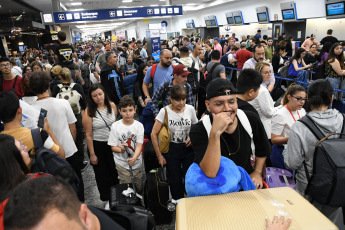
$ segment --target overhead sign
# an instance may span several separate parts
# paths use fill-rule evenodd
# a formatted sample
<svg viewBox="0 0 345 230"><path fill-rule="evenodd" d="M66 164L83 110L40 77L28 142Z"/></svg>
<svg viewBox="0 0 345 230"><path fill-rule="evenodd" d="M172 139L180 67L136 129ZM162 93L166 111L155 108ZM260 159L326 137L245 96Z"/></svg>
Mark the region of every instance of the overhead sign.
<svg viewBox="0 0 345 230"><path fill-rule="evenodd" d="M182 6L167 6L163 7L150 7L130 8L112 9L92 10L78 11L74 11L54 12L53 14L55 23L66 23L80 21L108 20L123 18L151 17L156 16L163 16L182 15L183 13Z"/></svg>

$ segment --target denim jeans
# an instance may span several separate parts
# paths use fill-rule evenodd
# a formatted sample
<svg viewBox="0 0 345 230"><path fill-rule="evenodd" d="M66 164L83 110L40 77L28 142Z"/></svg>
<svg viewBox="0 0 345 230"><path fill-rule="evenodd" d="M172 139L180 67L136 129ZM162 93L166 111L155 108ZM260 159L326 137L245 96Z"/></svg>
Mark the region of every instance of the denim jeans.
<svg viewBox="0 0 345 230"><path fill-rule="evenodd" d="M305 82L308 82L308 72L305 70L300 70L299 72L298 70L297 81ZM305 88L307 87L307 84L299 83L300 84Z"/></svg>
<svg viewBox="0 0 345 230"><path fill-rule="evenodd" d="M326 80L327 80L331 83L333 90L334 88L341 89L345 90L345 81L340 79L341 78L333 78L327 77ZM334 96L334 99L338 100L336 99L342 100L340 99L344 98L344 94L336 91L333 92Z"/></svg>

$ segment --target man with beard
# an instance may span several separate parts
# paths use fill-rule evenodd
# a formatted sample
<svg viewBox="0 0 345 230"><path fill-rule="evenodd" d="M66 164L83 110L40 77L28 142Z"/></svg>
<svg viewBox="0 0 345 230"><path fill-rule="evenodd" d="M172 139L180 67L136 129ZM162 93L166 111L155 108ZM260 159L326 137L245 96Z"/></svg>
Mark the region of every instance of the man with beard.
<svg viewBox="0 0 345 230"><path fill-rule="evenodd" d="M255 69L255 66L257 62L264 61L265 59L265 48L261 45L255 45L253 51L254 49L254 56L246 61L243 66L243 69ZM263 82L267 87L268 91L270 92L273 90L275 82L275 78L273 68L271 64L270 65L271 76L269 81Z"/></svg>
<svg viewBox="0 0 345 230"><path fill-rule="evenodd" d="M206 92L206 99L205 103L207 108L207 112L200 122L191 127L190 138L193 147L194 155L194 162L198 164L206 176L210 178L215 178L219 169L221 156L229 158L237 165L243 167L250 176L257 188L262 188L262 171L266 158L270 153L270 146L263 126L258 116L252 112L238 109L236 94L238 94L231 83L227 79L216 78L209 83ZM251 163L251 156L255 150L255 168ZM248 125L253 132L249 133Z"/></svg>
<svg viewBox="0 0 345 230"><path fill-rule="evenodd" d="M150 101L151 101L149 90L149 85L153 83L153 91L152 95L155 93L159 86L165 82L170 81L172 78L173 66L171 65L172 63L172 54L170 50L164 49L160 54L160 60L159 64L154 64L153 66L149 67L145 76L144 79L142 87L145 95L145 104L146 104ZM152 74L150 73L153 72Z"/></svg>

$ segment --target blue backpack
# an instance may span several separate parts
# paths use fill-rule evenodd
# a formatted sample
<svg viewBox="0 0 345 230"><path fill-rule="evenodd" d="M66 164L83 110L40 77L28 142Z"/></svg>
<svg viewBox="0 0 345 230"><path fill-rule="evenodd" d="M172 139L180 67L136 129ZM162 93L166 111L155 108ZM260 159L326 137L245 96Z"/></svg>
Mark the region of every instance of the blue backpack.
<svg viewBox="0 0 345 230"><path fill-rule="evenodd" d="M140 118L140 122L143 124L144 128L144 134L149 136L150 137L155 120L154 121L155 117L152 110L151 109L151 102L148 102L148 103L144 109L143 110Z"/></svg>

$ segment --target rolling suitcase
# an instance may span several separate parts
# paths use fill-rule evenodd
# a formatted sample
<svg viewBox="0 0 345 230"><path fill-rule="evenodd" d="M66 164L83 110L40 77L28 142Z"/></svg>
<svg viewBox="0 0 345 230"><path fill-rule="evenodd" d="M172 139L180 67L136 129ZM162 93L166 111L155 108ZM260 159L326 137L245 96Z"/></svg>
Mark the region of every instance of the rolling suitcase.
<svg viewBox="0 0 345 230"><path fill-rule="evenodd" d="M290 187L294 189L296 189L296 185L293 176L290 171L283 169L271 167L267 167L266 170L266 175L265 180L269 187L269 188L284 187Z"/></svg>
<svg viewBox="0 0 345 230"><path fill-rule="evenodd" d="M144 191L144 200L146 209L147 209L153 213L156 224L168 224L172 222L173 215L172 211L176 208L174 207L169 212L168 208L171 208L170 200L170 196L169 185L166 176L166 168L158 168L146 174L146 181Z"/></svg>
<svg viewBox="0 0 345 230"><path fill-rule="evenodd" d="M153 169L159 168L160 166L151 140L150 139L147 143L146 141L145 147L143 151L143 157L145 169L145 173L148 173Z"/></svg>

